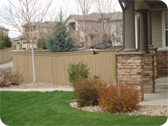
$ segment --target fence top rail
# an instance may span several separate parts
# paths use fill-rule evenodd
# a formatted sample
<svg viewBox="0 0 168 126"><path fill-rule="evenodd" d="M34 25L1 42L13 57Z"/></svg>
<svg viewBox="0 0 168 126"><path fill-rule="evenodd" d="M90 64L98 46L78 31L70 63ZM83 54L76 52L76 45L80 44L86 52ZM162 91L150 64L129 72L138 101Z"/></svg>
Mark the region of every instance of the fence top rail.
<svg viewBox="0 0 168 126"><path fill-rule="evenodd" d="M47 52L41 51L43 52L38 51L34 51L34 55L47 55L54 56L69 55L84 55L89 54L87 55L92 54L93 54L93 51L79 51L65 52L61 52L55 53ZM22 54L27 55L31 55L31 51L14 51L13 49L12 54L15 55L21 55ZM109 49L105 50L94 50L94 51L99 53L100 52L114 52L117 50L115 49Z"/></svg>
<svg viewBox="0 0 168 126"><path fill-rule="evenodd" d="M10 50L14 48L12 47L8 48L2 49L0 51Z"/></svg>

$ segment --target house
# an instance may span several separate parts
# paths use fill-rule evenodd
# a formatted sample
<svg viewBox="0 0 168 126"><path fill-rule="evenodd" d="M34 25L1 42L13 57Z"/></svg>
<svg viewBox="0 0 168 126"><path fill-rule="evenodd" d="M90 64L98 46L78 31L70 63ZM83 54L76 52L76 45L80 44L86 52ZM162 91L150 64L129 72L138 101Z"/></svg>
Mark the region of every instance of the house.
<svg viewBox="0 0 168 126"><path fill-rule="evenodd" d="M0 31L2 31L5 35L9 36L8 35L9 30L1 26L0 27Z"/></svg>
<svg viewBox="0 0 168 126"><path fill-rule="evenodd" d="M155 93L155 80L157 77L166 76L168 75L168 61L167 63L168 55L168 50L167 52L168 46L168 10L167 6L164 2L157 0L119 0L120 5L123 11L123 49L116 52L117 66L117 77L118 81L124 81L128 83L135 83L137 88L136 88L139 92L140 100L143 100L144 93Z"/></svg>
<svg viewBox="0 0 168 126"><path fill-rule="evenodd" d="M38 37L38 41L35 45L34 43L34 48L36 49L41 48L41 42L45 42L45 38L46 39L48 34L52 31L52 29L54 26L56 22L53 22L47 21L45 22L34 22L25 24L22 26L23 34L17 37L12 39L14 47L15 50L24 49L28 50L32 48L32 44L26 39L29 38L33 37L34 41L36 41Z"/></svg>
<svg viewBox="0 0 168 126"><path fill-rule="evenodd" d="M122 38L121 34L122 30L122 12L114 12L112 13L93 13L85 15L71 15L67 18L65 22L68 27L69 24L69 29L67 29L71 31L72 36L73 36L76 38L77 35L77 42L86 44L86 46L90 46L96 44L102 43L103 42L107 43L107 39L110 39L113 43L114 47L116 45L122 45ZM75 33L75 37L74 35Z"/></svg>

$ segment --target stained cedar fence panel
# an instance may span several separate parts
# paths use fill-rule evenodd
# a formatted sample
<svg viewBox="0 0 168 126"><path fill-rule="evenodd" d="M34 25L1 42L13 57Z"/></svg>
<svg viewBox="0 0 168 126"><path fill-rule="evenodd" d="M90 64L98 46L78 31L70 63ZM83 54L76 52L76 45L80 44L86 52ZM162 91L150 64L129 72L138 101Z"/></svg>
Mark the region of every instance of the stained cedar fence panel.
<svg viewBox="0 0 168 126"><path fill-rule="evenodd" d="M36 82L49 83L55 84L59 86L69 86L68 74L67 70L68 66L71 62L76 64L80 62L87 63L89 68L90 68L89 73L90 71L90 78L92 78L96 76L105 81L113 81L114 79L115 56L115 51L117 50L112 50L108 49L110 50L101 50L95 51L99 54L93 55L93 51L83 51L67 52L55 53L39 52L35 52L34 56L35 60ZM13 68L14 72L18 71L23 74L24 82L22 83L32 83L33 81L32 60L31 52L23 51L13 51Z"/></svg>
<svg viewBox="0 0 168 126"><path fill-rule="evenodd" d="M12 47L10 48L0 50L0 64L8 62L8 61L12 60L12 50L13 48Z"/></svg>

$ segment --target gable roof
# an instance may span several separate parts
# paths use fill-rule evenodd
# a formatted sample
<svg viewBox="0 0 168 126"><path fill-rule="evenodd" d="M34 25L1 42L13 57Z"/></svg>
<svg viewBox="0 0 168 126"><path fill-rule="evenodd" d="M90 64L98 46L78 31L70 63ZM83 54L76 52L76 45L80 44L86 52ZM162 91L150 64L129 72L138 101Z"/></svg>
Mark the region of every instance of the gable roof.
<svg viewBox="0 0 168 126"><path fill-rule="evenodd" d="M46 21L44 22L33 22L27 23L21 26L24 27L25 27L29 25L30 23L33 27L34 24L34 26L38 25L42 27L53 27L56 23L57 22Z"/></svg>
<svg viewBox="0 0 168 126"><path fill-rule="evenodd" d="M0 30L3 29L1 30L9 31L9 30L1 26L0 25Z"/></svg>
<svg viewBox="0 0 168 126"><path fill-rule="evenodd" d="M88 21L98 21L104 19L115 20L113 21L118 20L122 20L122 12L114 12L112 13L93 13L83 16L85 15L72 15L72 14L67 18L65 22L66 22L71 18L72 18L77 21L87 20Z"/></svg>

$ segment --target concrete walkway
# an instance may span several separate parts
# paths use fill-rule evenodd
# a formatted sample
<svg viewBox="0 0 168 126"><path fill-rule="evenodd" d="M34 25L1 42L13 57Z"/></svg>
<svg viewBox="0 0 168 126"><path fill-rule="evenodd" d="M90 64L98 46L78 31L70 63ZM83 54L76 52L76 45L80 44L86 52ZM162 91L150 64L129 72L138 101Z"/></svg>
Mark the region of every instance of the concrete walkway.
<svg viewBox="0 0 168 126"><path fill-rule="evenodd" d="M32 91L43 92L47 92L60 91L73 91L73 88L53 88L49 89L51 88L48 88L44 89L0 89L0 91L15 91L28 92Z"/></svg>
<svg viewBox="0 0 168 126"><path fill-rule="evenodd" d="M164 77L166 78L159 78L155 80L155 89L156 87L155 93L148 93L144 94L144 101L140 102L140 105L154 105L152 106L157 105L157 106L159 105L163 105L168 106L168 77Z"/></svg>
<svg viewBox="0 0 168 126"><path fill-rule="evenodd" d="M4 64L0 64L0 68L4 68L8 67L13 68L13 61L11 61L9 62Z"/></svg>

